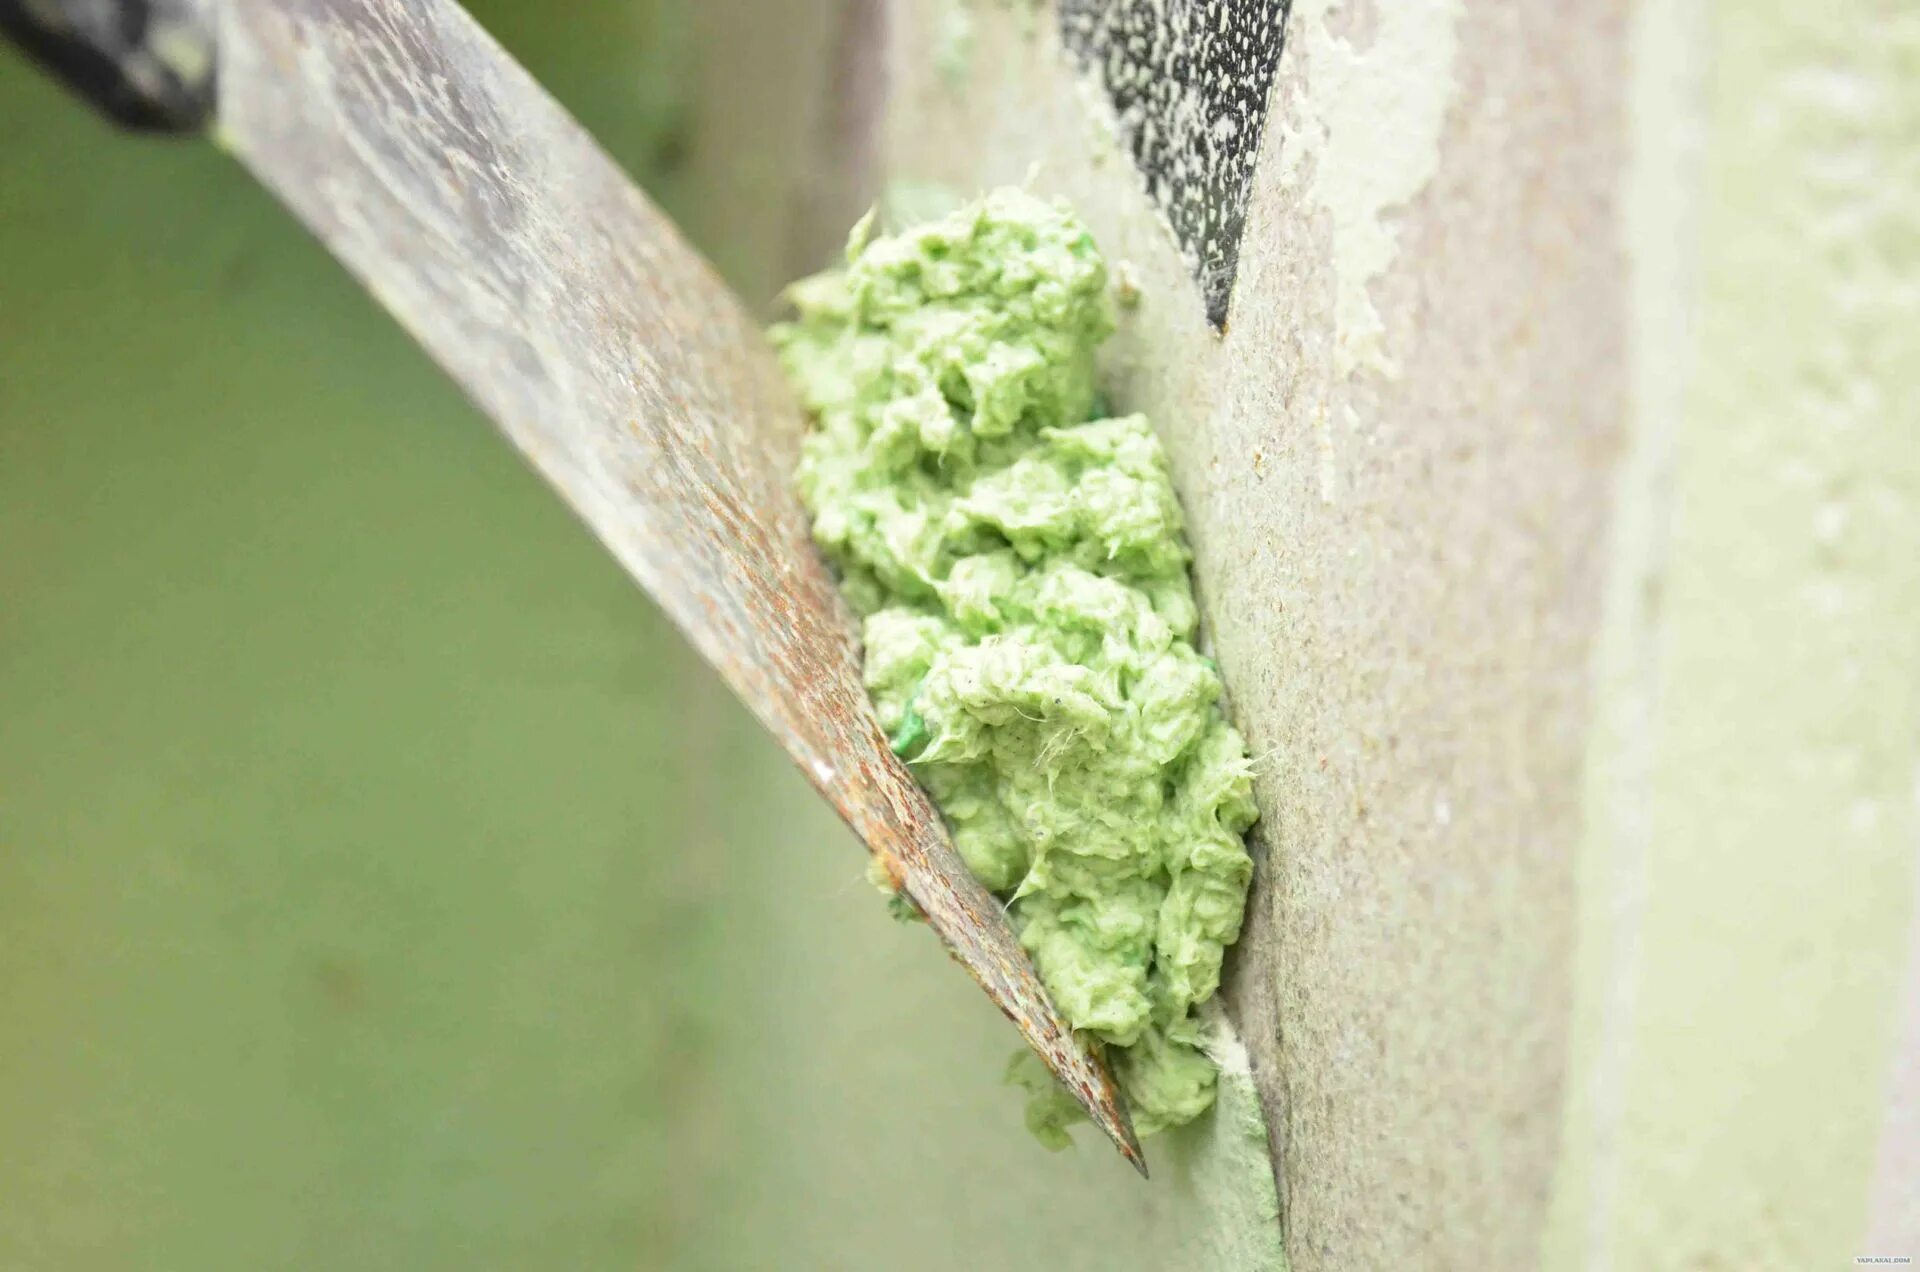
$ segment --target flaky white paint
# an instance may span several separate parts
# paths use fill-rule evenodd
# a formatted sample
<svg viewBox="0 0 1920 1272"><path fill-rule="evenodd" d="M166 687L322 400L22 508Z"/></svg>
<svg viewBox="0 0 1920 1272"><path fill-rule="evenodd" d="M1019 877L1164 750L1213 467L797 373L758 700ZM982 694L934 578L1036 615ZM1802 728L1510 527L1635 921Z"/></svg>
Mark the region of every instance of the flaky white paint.
<svg viewBox="0 0 1920 1272"><path fill-rule="evenodd" d="M1306 59L1308 92L1282 152L1284 163L1312 162L1311 196L1331 221L1333 265L1337 283L1334 367L1342 378L1363 367L1394 377L1397 365L1385 347L1383 322L1369 295L1369 286L1390 268L1399 246L1389 213L1421 192L1438 168L1441 131L1456 88L1453 71L1460 0L1411 0L1405 3L1376 3L1370 0L1303 0L1295 5L1289 50Z"/></svg>

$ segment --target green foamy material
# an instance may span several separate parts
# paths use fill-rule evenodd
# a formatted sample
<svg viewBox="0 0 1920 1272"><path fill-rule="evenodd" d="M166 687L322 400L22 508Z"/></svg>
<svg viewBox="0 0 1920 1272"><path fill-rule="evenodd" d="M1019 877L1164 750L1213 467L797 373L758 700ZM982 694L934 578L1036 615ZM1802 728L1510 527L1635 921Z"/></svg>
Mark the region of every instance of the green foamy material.
<svg viewBox="0 0 1920 1272"><path fill-rule="evenodd" d="M797 477L817 538L864 620L865 678L884 728L943 813L972 871L1002 898L1055 1003L1072 1025L1102 1041L1142 1134L1190 1121L1212 1105L1219 1066L1205 1052L1194 1008L1216 993L1224 948L1238 938L1252 866L1242 838L1256 817L1245 743L1220 712L1218 670L1192 646L1197 622L1181 516L1160 444L1143 417L1095 418L1094 352L1113 327L1105 263L1089 234L1067 208L1007 188L934 221L889 237L856 227L846 265L789 289L799 317L773 334L813 422ZM1046 1086L1037 1086L1028 1121L1045 1142L1062 1143L1071 1105Z"/></svg>

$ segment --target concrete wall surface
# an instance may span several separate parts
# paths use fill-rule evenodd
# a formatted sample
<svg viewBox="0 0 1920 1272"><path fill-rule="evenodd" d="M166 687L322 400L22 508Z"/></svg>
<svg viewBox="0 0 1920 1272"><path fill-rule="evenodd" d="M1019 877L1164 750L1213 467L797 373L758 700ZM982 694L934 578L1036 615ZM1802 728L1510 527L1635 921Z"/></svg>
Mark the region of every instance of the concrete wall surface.
<svg viewBox="0 0 1920 1272"><path fill-rule="evenodd" d="M1034 1144L999 1076L1015 1037L924 933L891 924L864 881L858 847L626 579L345 276L213 147L117 137L0 50L0 1259L3 1269L446 1268L843 1269L1811 1269L1920 1253L1920 10L1907 0L1295 1L1251 164L1237 276L1221 330L1094 70L1040 0L519 4L472 7L644 179L753 305L818 263L884 180L1022 184L1071 198L1137 295L1103 366L1109 398L1161 431L1190 522L1207 635L1259 764L1256 892L1223 996L1253 1067L1243 1104L1152 1144L1147 1184L1091 1139L1057 1157Z"/></svg>

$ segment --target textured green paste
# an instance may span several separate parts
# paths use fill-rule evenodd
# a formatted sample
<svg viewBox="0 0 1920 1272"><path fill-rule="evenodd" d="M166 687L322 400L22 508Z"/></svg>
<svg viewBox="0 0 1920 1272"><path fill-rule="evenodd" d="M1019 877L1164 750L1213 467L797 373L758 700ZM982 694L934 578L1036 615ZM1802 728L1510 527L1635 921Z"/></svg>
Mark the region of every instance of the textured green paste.
<svg viewBox="0 0 1920 1272"><path fill-rule="evenodd" d="M1224 948L1239 936L1251 865L1242 837L1255 818L1246 745L1221 714L1218 670L1192 646L1197 618L1181 516L1160 444L1143 417L1096 418L1094 351L1113 328L1105 264L1091 236L1067 208L1007 188L935 221L887 237L856 227L845 268L803 280L789 291L799 316L772 333L812 420L797 478L818 540L864 620L865 679L891 741L943 812L959 850L975 874L1002 898L1055 1003L1074 1027L1102 1040L1143 1134L1191 1120L1212 1103L1217 1072L1192 1009L1216 993ZM1029 1108L1029 1124L1048 1142L1064 1142L1064 1099L1042 1088Z"/></svg>

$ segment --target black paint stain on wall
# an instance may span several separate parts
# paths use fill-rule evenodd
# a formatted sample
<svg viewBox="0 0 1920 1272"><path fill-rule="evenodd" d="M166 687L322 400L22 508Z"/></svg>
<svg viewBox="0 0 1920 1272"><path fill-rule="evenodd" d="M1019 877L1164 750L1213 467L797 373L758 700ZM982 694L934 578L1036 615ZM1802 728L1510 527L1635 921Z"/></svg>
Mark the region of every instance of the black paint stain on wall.
<svg viewBox="0 0 1920 1272"><path fill-rule="evenodd" d="M1117 115L1122 135L1157 204L1168 218L1204 296L1208 317L1216 329L1225 328L1253 174L1268 113L1270 92L1282 48L1289 0L1058 0L1062 40L1082 65L1098 76Z"/></svg>

